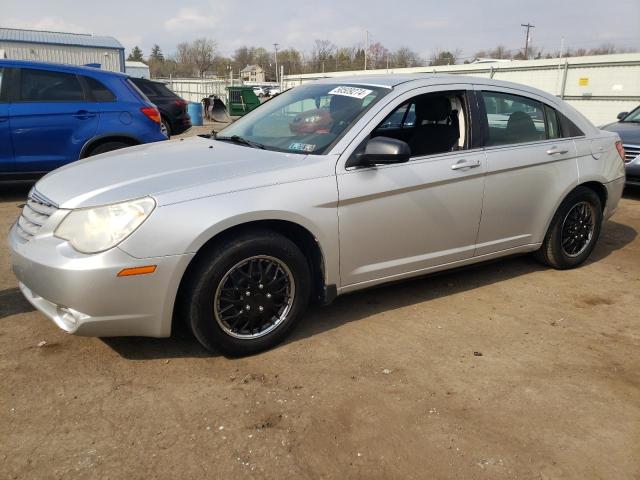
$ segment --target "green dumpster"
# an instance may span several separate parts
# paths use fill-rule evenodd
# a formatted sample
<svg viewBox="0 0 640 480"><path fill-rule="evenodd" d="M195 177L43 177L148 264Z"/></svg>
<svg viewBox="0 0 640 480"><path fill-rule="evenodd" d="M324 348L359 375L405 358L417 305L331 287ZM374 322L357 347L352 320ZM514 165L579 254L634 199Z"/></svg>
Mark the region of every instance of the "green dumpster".
<svg viewBox="0 0 640 480"><path fill-rule="evenodd" d="M228 93L228 105L227 103L228 111L230 116L242 116L254 109L261 104L259 99L254 92L252 87L240 86L235 87L227 87Z"/></svg>

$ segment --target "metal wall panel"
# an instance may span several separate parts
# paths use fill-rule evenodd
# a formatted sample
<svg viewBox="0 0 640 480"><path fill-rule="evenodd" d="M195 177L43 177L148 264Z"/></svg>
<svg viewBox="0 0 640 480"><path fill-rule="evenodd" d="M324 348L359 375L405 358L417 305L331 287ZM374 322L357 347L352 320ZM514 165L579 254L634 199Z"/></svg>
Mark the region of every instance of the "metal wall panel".
<svg viewBox="0 0 640 480"><path fill-rule="evenodd" d="M0 49L5 51L6 58L10 59L42 61L66 64L79 65L83 65L91 63L100 63L102 69L119 72L124 70L124 66L121 61L121 50L109 48L70 46L65 46L48 44L6 42L0 41Z"/></svg>

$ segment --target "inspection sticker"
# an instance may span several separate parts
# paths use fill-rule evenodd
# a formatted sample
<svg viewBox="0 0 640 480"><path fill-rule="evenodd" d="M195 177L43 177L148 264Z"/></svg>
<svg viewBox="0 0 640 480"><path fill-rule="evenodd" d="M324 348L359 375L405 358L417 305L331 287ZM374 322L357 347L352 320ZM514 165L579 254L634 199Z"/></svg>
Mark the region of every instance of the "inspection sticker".
<svg viewBox="0 0 640 480"><path fill-rule="evenodd" d="M356 87L344 86L339 86L327 93L330 95L339 95L351 97L359 99L363 99L373 91L371 90Z"/></svg>
<svg viewBox="0 0 640 480"><path fill-rule="evenodd" d="M292 150L308 152L312 152L315 150L316 146L315 144L297 143L293 143L289 145L289 149Z"/></svg>

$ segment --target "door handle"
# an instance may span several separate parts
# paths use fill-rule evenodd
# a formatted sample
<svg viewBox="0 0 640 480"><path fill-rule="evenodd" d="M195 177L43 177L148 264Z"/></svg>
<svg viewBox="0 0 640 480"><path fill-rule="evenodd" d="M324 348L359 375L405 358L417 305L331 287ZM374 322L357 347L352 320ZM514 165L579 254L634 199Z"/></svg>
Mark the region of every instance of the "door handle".
<svg viewBox="0 0 640 480"><path fill-rule="evenodd" d="M85 110L81 110L72 115L76 118L81 119L87 119L92 118L96 116L96 114Z"/></svg>
<svg viewBox="0 0 640 480"><path fill-rule="evenodd" d="M568 153L569 150L567 149L560 149L559 147L555 146L554 146L550 148L550 149L546 151L547 155L551 155L564 154Z"/></svg>
<svg viewBox="0 0 640 480"><path fill-rule="evenodd" d="M466 169L475 168L480 166L480 161L478 160L474 160L470 161L466 160L463 159L452 165L451 168L453 170L459 170Z"/></svg>

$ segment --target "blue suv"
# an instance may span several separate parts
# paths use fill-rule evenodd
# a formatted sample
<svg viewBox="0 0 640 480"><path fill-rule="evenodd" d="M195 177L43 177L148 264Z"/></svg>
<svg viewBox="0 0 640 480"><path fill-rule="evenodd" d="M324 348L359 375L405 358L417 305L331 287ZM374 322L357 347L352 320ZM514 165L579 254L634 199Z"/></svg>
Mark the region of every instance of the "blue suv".
<svg viewBox="0 0 640 480"><path fill-rule="evenodd" d="M0 179L25 179L36 178L67 163L96 154L134 145L164 140L166 136L161 131L161 116L157 109L125 74L110 72L88 67L70 66L27 61L0 60Z"/></svg>

